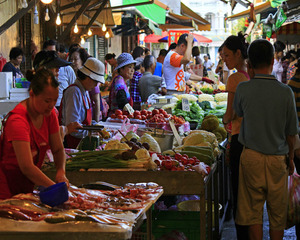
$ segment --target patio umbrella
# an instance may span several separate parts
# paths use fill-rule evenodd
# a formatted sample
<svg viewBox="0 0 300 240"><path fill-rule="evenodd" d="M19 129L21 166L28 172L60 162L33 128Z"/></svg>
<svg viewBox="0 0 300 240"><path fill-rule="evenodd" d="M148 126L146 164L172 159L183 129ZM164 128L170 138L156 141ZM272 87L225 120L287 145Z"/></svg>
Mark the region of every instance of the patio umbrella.
<svg viewBox="0 0 300 240"><path fill-rule="evenodd" d="M144 38L144 42L149 43L159 43L159 41L157 41L163 37L168 36L168 32L167 31L163 31L162 34L162 36L153 34L148 35Z"/></svg>
<svg viewBox="0 0 300 240"><path fill-rule="evenodd" d="M192 34L194 37L194 41L197 42L204 43L208 43L212 42L212 40L208 38L198 34L192 33ZM166 36L164 37L159 39L158 42L168 42L168 36Z"/></svg>

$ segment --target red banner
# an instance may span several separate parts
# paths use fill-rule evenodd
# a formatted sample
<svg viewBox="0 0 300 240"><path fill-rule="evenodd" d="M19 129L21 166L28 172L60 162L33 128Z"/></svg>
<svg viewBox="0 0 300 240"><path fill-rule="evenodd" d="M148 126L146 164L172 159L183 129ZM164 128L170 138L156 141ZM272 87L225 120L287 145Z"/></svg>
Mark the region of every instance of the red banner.
<svg viewBox="0 0 300 240"><path fill-rule="evenodd" d="M169 44L176 43L178 42L178 38L183 34L185 33L189 33L189 31L185 30L183 31L169 31L168 42L169 46L171 45Z"/></svg>

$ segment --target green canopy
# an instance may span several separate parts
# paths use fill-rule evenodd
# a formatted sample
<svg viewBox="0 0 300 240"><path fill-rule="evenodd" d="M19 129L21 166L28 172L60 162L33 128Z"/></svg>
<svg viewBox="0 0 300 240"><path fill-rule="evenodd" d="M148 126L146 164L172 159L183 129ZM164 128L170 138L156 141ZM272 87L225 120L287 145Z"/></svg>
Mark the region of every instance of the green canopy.
<svg viewBox="0 0 300 240"><path fill-rule="evenodd" d="M137 6L136 5L136 9L142 13L145 17L150 19L156 23L161 24L165 24L166 14L166 10L157 5L153 3L152 4L148 4ZM149 2L149 0L123 0L123 5L133 4L138 3Z"/></svg>
<svg viewBox="0 0 300 240"><path fill-rule="evenodd" d="M286 0L270 0L271 4L271 7L276 8L281 5L281 3L285 1Z"/></svg>

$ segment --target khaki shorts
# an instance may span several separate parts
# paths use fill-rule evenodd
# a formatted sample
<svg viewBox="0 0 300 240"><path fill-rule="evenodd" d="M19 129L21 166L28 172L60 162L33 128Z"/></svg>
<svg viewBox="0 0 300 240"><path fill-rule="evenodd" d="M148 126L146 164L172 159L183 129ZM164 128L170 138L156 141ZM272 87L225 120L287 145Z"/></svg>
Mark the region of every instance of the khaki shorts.
<svg viewBox="0 0 300 240"><path fill-rule="evenodd" d="M245 148L244 149L241 155L239 171L239 181L236 223L240 225L248 225L263 224L263 209L265 201L267 202L267 207L270 225L270 229L275 230L282 230L285 228L288 202L288 190L287 186L288 180L288 172L286 162L286 157L281 155L267 155Z"/></svg>

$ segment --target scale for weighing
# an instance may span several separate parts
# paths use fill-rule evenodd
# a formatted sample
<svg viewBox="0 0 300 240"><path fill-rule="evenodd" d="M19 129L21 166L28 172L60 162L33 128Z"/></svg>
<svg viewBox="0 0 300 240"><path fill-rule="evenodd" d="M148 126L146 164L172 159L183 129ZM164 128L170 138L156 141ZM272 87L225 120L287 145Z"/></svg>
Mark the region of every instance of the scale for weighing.
<svg viewBox="0 0 300 240"><path fill-rule="evenodd" d="M77 147L77 149L82 150L90 150L90 151L94 150L100 145L100 141L99 136L92 135L92 131L98 131L104 128L104 126L98 125L89 125L91 126L86 125L84 126L81 127L83 128L79 128L77 129L84 130L88 130L88 136L87 136L82 139L81 140Z"/></svg>
<svg viewBox="0 0 300 240"><path fill-rule="evenodd" d="M159 96L154 99L156 102L153 104L151 105L154 106L156 108L160 108L164 105L172 103L176 103L178 100L177 98L171 95L167 95L165 96Z"/></svg>

